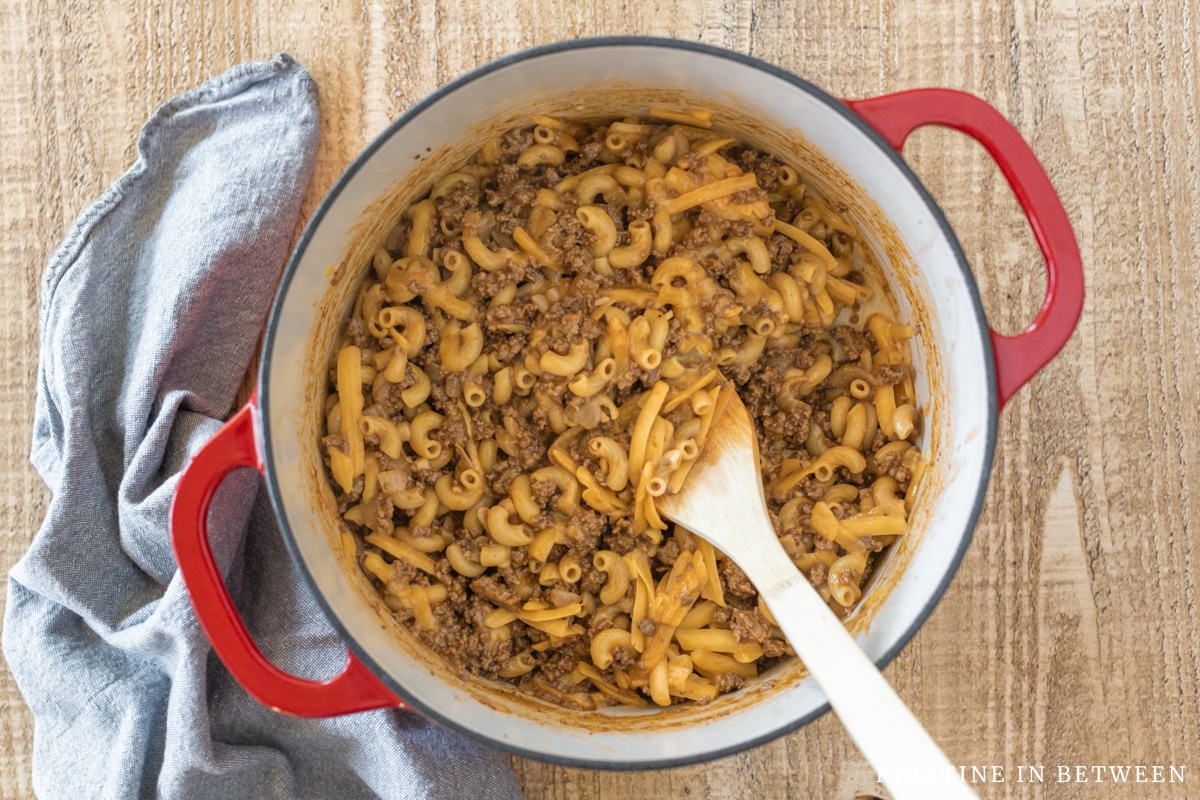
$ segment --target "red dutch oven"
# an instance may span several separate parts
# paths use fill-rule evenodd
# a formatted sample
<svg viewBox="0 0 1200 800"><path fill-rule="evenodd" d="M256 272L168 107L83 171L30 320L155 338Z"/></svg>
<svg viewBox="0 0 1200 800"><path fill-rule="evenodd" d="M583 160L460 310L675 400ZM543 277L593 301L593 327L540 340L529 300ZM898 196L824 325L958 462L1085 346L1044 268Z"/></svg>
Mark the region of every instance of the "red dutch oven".
<svg viewBox="0 0 1200 800"><path fill-rule="evenodd" d="M1001 408L1065 345L1081 314L1084 290L1080 254L1066 214L1043 169L1021 136L996 110L974 96L946 89L919 89L865 100L841 101L777 67L735 53L673 40L622 37L576 41L533 49L493 62L443 87L399 117L347 169L310 221L285 271L268 322L256 395L197 453L180 480L170 517L176 558L199 619L220 659L251 695L279 711L306 716L329 716L389 707L406 708L520 755L579 766L624 769L658 768L725 756L796 729L829 709L820 690L794 659L765 673L746 688L710 703L649 710L618 708L584 714L545 705L508 687L457 674L398 625L338 545L335 504L319 453L327 364L366 265L403 209L489 138L537 113L571 116L626 116L654 106L711 108L717 126L797 166L818 192L844 203L892 287L901 315L915 326L914 361L926 424L921 448L933 456L908 532L890 551L847 624L882 669L931 613L967 549L987 488ZM208 544L206 511L223 476L242 466L262 473L286 544L306 582L349 647L347 665L338 676L319 683L281 672L260 653L232 603ZM985 146L1014 190L1047 263L1047 295L1033 323L1019 336L1002 336L989 329L968 264L942 211L898 153L908 134L926 124L962 130Z"/></svg>

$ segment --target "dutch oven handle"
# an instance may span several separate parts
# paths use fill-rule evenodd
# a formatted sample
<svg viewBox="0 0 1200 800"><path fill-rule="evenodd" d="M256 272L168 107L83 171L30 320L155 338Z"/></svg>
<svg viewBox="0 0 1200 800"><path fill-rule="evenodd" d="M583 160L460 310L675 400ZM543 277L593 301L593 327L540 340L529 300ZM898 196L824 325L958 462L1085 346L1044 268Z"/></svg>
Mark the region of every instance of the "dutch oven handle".
<svg viewBox="0 0 1200 800"><path fill-rule="evenodd" d="M1047 290L1045 301L1031 325L1021 334L1006 337L991 329L1000 408L1062 349L1074 330L1082 312L1084 296L1084 278L1080 252L1066 212L1045 171L1021 135L996 109L974 95L950 89L933 88L908 91L845 103L899 152L912 130L927 125L945 126L967 134L984 146L1005 176L1026 216L1046 262Z"/></svg>
<svg viewBox="0 0 1200 800"><path fill-rule="evenodd" d="M327 717L387 707L406 707L351 652L341 674L322 682L303 679L288 674L271 663L257 647L237 610L220 573L209 542L207 522L210 503L224 477L235 468L250 467L262 472L263 465L255 439L255 422L258 412L256 394L206 443L185 468L175 492L169 514L173 551L197 616L216 653L236 680L256 699L275 710L302 717Z"/></svg>

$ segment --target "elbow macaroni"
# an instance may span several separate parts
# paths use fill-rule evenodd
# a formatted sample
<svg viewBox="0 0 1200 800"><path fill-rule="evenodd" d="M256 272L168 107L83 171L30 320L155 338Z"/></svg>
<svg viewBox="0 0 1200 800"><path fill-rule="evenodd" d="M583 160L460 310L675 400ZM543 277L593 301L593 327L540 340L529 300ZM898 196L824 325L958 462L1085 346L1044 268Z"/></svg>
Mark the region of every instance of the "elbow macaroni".
<svg viewBox="0 0 1200 800"><path fill-rule="evenodd" d="M652 109L647 120L592 125L547 116L490 141L470 161L435 181L428 195L403 213L397 246L373 252L343 342L332 361L324 447L343 527L339 545L375 585L388 608L421 640L462 667L574 708L712 701L792 652L762 601L720 551L658 513L657 498L680 490L701 454L723 393L738 386L759 427L768 502L778 520L783 548L834 609L843 613L858 601L883 549L905 533L926 461L916 443L922 429L907 341L916 333L882 305L846 210L808 191L796 170L713 130L710 112ZM543 669L565 649L579 660L568 673Z"/></svg>

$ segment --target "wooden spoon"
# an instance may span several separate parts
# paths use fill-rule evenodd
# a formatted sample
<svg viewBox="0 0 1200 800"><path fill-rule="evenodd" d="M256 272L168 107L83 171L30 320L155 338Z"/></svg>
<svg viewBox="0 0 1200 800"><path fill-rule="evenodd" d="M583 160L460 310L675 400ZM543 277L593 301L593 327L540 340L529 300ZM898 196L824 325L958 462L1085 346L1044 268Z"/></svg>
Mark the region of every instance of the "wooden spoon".
<svg viewBox="0 0 1200 800"><path fill-rule="evenodd" d="M759 468L759 449L751 418L735 391L726 388L719 396L715 417L699 458L679 493L657 498L659 512L699 535L732 559L754 584L795 651L826 694L842 723L897 800L976 798L950 762L782 548L768 515Z"/></svg>

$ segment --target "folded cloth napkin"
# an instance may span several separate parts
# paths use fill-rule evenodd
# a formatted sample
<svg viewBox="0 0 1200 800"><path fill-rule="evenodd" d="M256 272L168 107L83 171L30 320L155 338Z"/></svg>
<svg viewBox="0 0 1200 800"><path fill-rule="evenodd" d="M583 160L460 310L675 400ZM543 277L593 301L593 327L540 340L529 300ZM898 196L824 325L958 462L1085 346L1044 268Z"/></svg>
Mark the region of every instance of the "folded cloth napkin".
<svg viewBox="0 0 1200 800"><path fill-rule="evenodd" d="M252 356L298 216L318 140L317 91L306 70L284 54L271 61L245 64L162 106L141 130L135 166L77 220L45 271L41 307L41 351L32 461L54 494L47 516L28 553L9 573L3 651L35 718L33 784L40 797L257 798L519 798L512 771L495 752L402 711L384 710L322 720L296 719L268 710L239 688L212 653L175 566L168 534L168 507L182 466L221 425ZM240 470L219 491L210 520L212 543L235 599L265 653L283 667L306 677L330 677L343 665L346 650L298 579L255 474Z"/></svg>

